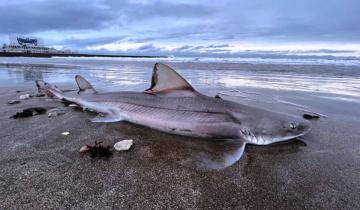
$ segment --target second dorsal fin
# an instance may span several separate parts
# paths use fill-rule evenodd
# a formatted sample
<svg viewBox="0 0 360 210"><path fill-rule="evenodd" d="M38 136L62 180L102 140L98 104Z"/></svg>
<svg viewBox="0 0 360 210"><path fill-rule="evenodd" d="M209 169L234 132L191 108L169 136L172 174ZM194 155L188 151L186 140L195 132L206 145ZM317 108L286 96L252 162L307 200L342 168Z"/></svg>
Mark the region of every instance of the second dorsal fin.
<svg viewBox="0 0 360 210"><path fill-rule="evenodd" d="M170 67L164 64L160 63L156 63L154 66L150 88L147 89L146 92L151 93L155 93L173 91L179 90L182 91L188 91L195 92L194 88L180 75L173 69Z"/></svg>
<svg viewBox="0 0 360 210"><path fill-rule="evenodd" d="M79 93L95 93L97 92L93 87L86 79L79 75L76 75L75 78L77 84L79 88L78 94Z"/></svg>

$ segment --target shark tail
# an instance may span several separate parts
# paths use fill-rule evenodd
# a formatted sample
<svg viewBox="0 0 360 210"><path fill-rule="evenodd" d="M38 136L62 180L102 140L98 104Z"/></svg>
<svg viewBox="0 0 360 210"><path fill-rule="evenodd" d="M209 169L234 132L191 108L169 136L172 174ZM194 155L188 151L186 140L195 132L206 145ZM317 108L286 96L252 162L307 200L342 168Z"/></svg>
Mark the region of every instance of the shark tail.
<svg viewBox="0 0 360 210"><path fill-rule="evenodd" d="M63 99L64 98L64 94L62 90L60 90L57 86L53 85L50 84L42 80L36 80L35 83L38 89L38 92L42 94L46 94L48 97L52 98L57 97L55 98Z"/></svg>

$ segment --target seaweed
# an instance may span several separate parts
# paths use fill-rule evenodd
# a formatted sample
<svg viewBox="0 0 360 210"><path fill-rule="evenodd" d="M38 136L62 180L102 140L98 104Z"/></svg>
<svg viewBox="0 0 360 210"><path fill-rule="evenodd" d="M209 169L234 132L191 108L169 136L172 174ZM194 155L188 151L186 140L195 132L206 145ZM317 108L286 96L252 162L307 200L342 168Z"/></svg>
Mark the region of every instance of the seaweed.
<svg viewBox="0 0 360 210"><path fill-rule="evenodd" d="M87 149L86 150L88 153L89 151L90 157L94 158L97 157L110 157L112 154L111 146L107 145L107 146L102 145L103 142L99 142L95 141L95 145L86 145Z"/></svg>
<svg viewBox="0 0 360 210"><path fill-rule="evenodd" d="M45 108L37 107L33 107L31 108L25 109L21 112L18 112L14 115L9 117L15 119L20 118L31 117L37 115L43 114L46 113L46 109Z"/></svg>

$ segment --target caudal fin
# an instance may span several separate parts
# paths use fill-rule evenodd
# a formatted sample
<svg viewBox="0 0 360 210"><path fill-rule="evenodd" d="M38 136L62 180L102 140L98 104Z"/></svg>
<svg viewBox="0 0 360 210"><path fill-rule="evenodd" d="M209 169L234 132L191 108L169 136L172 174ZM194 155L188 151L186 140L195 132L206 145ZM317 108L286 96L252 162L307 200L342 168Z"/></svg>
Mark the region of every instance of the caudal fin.
<svg viewBox="0 0 360 210"><path fill-rule="evenodd" d="M55 96L59 98L63 98L63 91L58 88L57 86L53 85L50 84L42 80L36 80L35 83L38 89L39 94L40 93L45 94L49 97L52 98Z"/></svg>

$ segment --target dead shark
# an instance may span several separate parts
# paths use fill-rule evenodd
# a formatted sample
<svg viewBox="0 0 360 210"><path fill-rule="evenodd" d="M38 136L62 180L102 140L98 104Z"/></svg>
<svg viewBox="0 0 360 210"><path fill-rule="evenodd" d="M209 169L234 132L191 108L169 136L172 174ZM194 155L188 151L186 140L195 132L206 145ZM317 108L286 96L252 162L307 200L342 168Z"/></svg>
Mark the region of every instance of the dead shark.
<svg viewBox="0 0 360 210"><path fill-rule="evenodd" d="M126 91L101 93L95 90L93 86L86 80L78 74L75 79L80 91L75 97L67 96L58 88L42 80L37 80L36 84L40 92L45 93L50 97L55 97L65 101L77 104L82 107L100 113L92 122L105 122L126 121L145 126L165 132L179 135L211 139L229 139L242 140L246 144L265 145L288 140L304 135L310 130L311 126L309 122L299 117L273 112L266 110L237 103L219 98L209 97L198 92L181 76L176 71L164 64L160 63L155 63L151 80L151 86L143 92L134 92Z"/></svg>

